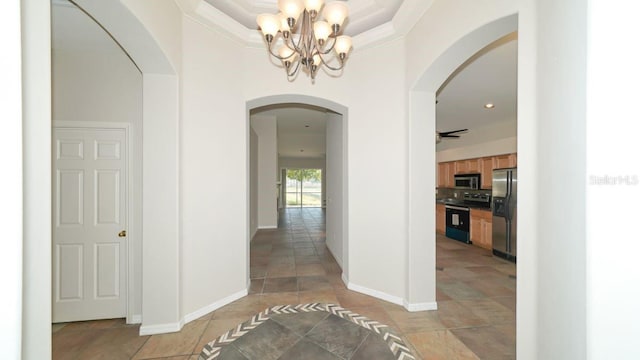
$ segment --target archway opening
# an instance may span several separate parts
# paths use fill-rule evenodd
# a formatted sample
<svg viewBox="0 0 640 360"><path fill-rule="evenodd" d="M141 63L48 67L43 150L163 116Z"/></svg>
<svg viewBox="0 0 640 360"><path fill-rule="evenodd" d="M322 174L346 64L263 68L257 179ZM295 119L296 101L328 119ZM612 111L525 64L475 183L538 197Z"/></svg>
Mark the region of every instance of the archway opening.
<svg viewBox="0 0 640 360"><path fill-rule="evenodd" d="M299 95L278 95L252 100L247 103L247 124L248 134L247 169L248 202L247 207L248 240L249 244L259 229L267 230L286 225L285 218L286 174L281 170L289 168L321 169L321 184L320 214L312 217L322 217L322 227L311 230L311 238L317 240L321 238L341 269L343 279L348 278L348 247L347 126L348 111L346 107L324 99ZM249 277L266 276L268 264L251 264L251 256L247 253ZM299 119L301 109L314 116ZM315 135L308 134L315 131ZM266 177L267 181L261 181Z"/></svg>
<svg viewBox="0 0 640 360"><path fill-rule="evenodd" d="M410 160L409 197L409 243L407 281L407 290L406 299L409 304L418 304L408 308L412 310L420 310L437 309L436 292L435 233L431 233L435 227L422 226L424 219L435 219L435 208L423 204L434 204L437 195L432 191L425 191L423 187L436 188L436 153L435 149L436 137L436 94L444 82L463 64L476 53L498 39L517 30L518 24L517 13L483 25L455 42L435 59L415 83L409 94L409 156Z"/></svg>

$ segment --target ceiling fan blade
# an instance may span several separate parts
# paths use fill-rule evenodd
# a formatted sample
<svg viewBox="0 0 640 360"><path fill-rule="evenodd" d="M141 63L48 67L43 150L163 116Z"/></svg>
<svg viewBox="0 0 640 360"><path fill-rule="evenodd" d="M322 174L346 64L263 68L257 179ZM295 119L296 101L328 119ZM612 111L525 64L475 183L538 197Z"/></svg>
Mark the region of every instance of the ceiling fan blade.
<svg viewBox="0 0 640 360"><path fill-rule="evenodd" d="M441 137L446 138L460 138L460 136L458 135L442 135L441 133Z"/></svg>
<svg viewBox="0 0 640 360"><path fill-rule="evenodd" d="M440 135L443 136L449 136L447 135L463 132L468 131L468 129L461 129L459 130L450 131L444 132L440 132Z"/></svg>

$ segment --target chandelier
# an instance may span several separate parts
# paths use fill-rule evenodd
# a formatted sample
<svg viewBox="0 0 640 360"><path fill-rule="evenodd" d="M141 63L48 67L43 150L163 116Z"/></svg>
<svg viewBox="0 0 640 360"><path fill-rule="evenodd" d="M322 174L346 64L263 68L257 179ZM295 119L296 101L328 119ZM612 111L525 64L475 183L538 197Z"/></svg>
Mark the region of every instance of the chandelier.
<svg viewBox="0 0 640 360"><path fill-rule="evenodd" d="M289 81L295 78L300 68L314 80L319 68L323 66L332 71L341 71L344 67L347 56L352 46L351 36L339 35L344 20L348 17L348 9L344 1L334 1L324 5L324 0L278 0L279 14L264 14L258 15L257 22L265 38L270 55L282 61L285 70ZM283 39L276 54L274 50L274 45L279 42L277 38ZM337 60L329 54L333 51L337 52ZM320 20L320 11L324 7L323 16L324 20ZM303 20L298 21L301 15ZM296 29L299 33L294 33Z"/></svg>

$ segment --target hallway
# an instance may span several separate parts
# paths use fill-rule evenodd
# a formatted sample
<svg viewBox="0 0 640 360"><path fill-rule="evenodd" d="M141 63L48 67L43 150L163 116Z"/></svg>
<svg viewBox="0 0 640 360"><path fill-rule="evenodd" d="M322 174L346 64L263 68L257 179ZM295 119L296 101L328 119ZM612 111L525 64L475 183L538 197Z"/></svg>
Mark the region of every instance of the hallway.
<svg viewBox="0 0 640 360"><path fill-rule="evenodd" d="M282 212L278 229L258 231L251 244L251 284L249 295L188 324L178 333L138 337L138 326L125 325L123 320L108 320L54 325L53 342L53 359L150 359L195 360L205 344L257 313L276 305L318 302L339 304L347 309L388 325L405 338L405 342L412 346L417 357L425 359L515 359L515 265L493 257L488 251L437 236L437 289L438 311L409 313L402 307L348 290L341 280L341 270L325 246L325 211L318 208L289 208Z"/></svg>

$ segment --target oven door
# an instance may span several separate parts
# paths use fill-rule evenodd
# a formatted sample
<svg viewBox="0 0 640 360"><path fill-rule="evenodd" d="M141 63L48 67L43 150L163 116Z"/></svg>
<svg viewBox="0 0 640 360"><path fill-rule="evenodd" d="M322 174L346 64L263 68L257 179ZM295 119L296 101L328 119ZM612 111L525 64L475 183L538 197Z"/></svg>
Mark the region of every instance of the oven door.
<svg viewBox="0 0 640 360"><path fill-rule="evenodd" d="M446 217L446 226L445 233L447 237L470 244L470 209L466 207L450 205L445 205Z"/></svg>

